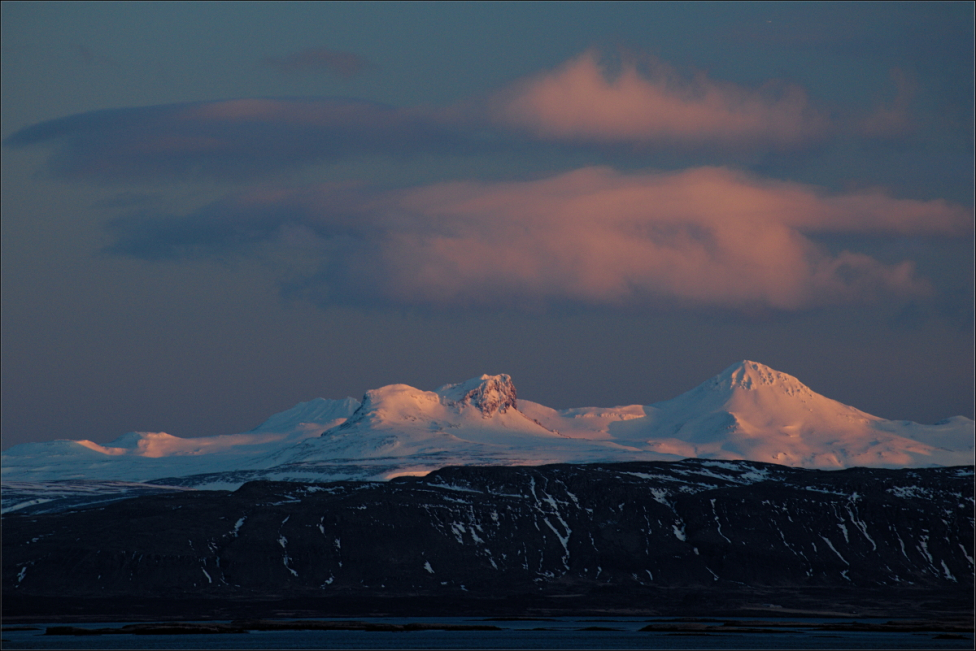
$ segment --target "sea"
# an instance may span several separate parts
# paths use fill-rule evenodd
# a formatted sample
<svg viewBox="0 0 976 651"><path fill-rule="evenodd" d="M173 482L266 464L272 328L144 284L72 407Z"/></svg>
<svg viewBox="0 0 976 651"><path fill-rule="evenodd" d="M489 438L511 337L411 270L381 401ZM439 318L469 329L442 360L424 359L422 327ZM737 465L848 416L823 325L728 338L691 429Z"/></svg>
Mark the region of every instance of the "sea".
<svg viewBox="0 0 976 651"><path fill-rule="evenodd" d="M47 627L65 624L2 625L2 649L398 649L784 649L974 649L973 633L927 632L904 633L822 631L784 625L783 620L765 620L775 627L762 633L734 631L734 626L720 633L676 632L643 632L638 630L650 623L665 621L651 618L560 618L525 620L502 620L479 618L427 618L372 618L355 620L373 623L407 624L411 623L490 624L502 629L493 631L455 631L433 630L398 632L362 631L252 631L247 633L156 635L119 634L71 636L45 635ZM70 624L82 628L120 628L129 622ZM804 619L803 623L849 622L852 620ZM888 621L864 619L862 623ZM749 622L761 621L750 617Z"/></svg>

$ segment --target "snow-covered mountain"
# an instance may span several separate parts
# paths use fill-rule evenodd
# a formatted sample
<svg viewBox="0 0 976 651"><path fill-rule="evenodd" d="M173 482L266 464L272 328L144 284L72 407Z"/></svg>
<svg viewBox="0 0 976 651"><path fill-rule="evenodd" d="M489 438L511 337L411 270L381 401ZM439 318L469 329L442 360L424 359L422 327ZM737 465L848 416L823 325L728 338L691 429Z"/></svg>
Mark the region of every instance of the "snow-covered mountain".
<svg viewBox="0 0 976 651"><path fill-rule="evenodd" d="M87 440L61 440L15 445L2 453L2 474L4 482L73 480L142 482L170 477L179 477L268 468L275 464L267 459L279 450L293 446L307 438L320 436L322 431L341 423L360 406L355 399L327 400L319 398L299 405L273 416L256 428L246 433L194 438L180 438L161 432L129 432L103 446Z"/></svg>
<svg viewBox="0 0 976 651"><path fill-rule="evenodd" d="M646 408L646 417L612 425L608 428L614 440L641 446L645 449L687 457L754 460L797 467L832 469L858 466L873 467L907 467L937 465L971 465L974 461L974 421L963 417L957 417L932 425L882 419L815 393L795 378L755 362L745 361L728 368L720 374L679 397Z"/></svg>
<svg viewBox="0 0 976 651"><path fill-rule="evenodd" d="M406 385L390 385L367 392L362 401L316 399L275 415L249 433L185 439L163 433L131 432L104 446L88 441L56 441L18 445L2 453L3 481L110 480L230 488L252 479L319 481L338 479L384 479L407 474L422 474L449 465L525 465L695 458L752 460L798 467L836 469L857 466L900 467L974 465L974 421L960 416L932 425L881 419L817 394L793 377L755 362L743 361L677 398L652 405L556 410L519 398L509 375L486 375L426 392Z"/></svg>

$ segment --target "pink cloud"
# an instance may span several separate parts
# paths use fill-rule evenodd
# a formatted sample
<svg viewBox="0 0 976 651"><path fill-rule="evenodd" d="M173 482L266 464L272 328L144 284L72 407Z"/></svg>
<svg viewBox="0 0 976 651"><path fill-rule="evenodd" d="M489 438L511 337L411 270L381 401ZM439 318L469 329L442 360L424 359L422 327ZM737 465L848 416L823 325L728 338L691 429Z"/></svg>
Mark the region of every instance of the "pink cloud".
<svg viewBox="0 0 976 651"><path fill-rule="evenodd" d="M828 120L811 106L803 89L794 85L756 90L710 79L702 72L691 78L683 78L662 62L651 62L644 73L632 59L623 61L620 72L610 77L595 51L589 51L556 70L528 79L495 96L490 107L491 117L502 126L524 129L539 138L604 143L654 143L692 145L792 147L819 138L829 129Z"/></svg>
<svg viewBox="0 0 976 651"><path fill-rule="evenodd" d="M831 252L810 237L820 233L855 233L865 236L972 237L973 212L941 200L922 201L893 198L880 190L832 195L810 185L763 179L720 167L704 167L675 172L624 173L592 166L541 180L501 182L449 182L388 191L348 184L294 187L260 186L179 218L130 217L113 223L117 241L110 251L151 259L214 255L276 247L291 251L274 259L287 259L301 247L300 259L318 258L320 269L299 283L301 290L329 301L438 307L512 307L534 310L565 303L612 307L670 305L754 311L787 311L925 295L931 291L909 260L889 265L857 251Z"/></svg>
<svg viewBox="0 0 976 651"><path fill-rule="evenodd" d="M834 255L807 237L805 233L831 231L909 235L956 235L972 231L972 218L964 209L938 201L923 202L897 199L878 193L826 196L813 187L792 183L763 181L721 168L700 168L674 173L621 174L606 168L587 168L543 180L505 183L445 183L375 197L362 203L361 235L369 246L343 253L343 269L364 289L394 303L437 305L510 305L538 307L554 301L614 306L661 302L740 309L798 310L822 305L864 302L891 295L919 296L929 292L926 282L916 278L912 262L889 265L850 250ZM324 196L315 202L321 209L329 204Z"/></svg>

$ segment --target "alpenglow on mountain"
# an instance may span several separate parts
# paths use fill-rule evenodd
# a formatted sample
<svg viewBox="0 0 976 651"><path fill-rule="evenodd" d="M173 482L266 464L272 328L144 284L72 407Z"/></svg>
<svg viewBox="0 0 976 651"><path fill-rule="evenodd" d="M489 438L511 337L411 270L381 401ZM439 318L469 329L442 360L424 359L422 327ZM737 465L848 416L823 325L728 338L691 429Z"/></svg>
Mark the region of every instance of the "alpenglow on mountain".
<svg viewBox="0 0 976 651"><path fill-rule="evenodd" d="M405 475L422 475L445 466L494 465L514 466L629 461L671 461L688 458L756 461L809 468L956 466L974 464L974 421L958 415L933 425L885 420L817 394L795 378L755 362L743 360L677 398L647 406L593 407L557 410L519 398L509 375L486 375L426 392L400 383L368 391L361 401L315 399L273 416L254 430L241 434L185 439L163 433L131 432L104 446L88 441L61 440L13 446L2 454L3 483L69 480L143 482L200 488L235 488L250 480L327 481L350 479L385 479Z"/></svg>

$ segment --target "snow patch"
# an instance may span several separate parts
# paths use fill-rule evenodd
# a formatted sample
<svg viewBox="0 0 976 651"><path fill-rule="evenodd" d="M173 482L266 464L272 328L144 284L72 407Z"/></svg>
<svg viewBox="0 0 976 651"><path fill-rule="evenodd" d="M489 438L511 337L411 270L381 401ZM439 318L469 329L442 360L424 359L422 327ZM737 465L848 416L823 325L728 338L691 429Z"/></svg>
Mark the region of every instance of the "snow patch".
<svg viewBox="0 0 976 651"><path fill-rule="evenodd" d="M974 558L970 556L965 548L962 544L963 543L959 543L959 546L970 565L976 565L976 561L974 561Z"/></svg>
<svg viewBox="0 0 976 651"><path fill-rule="evenodd" d="M673 532L676 538L684 543L686 540L685 529L684 524L680 522L676 522L676 523L672 525ZM682 525L679 527L678 525Z"/></svg>
<svg viewBox="0 0 976 651"><path fill-rule="evenodd" d="M956 578L952 575L949 569L944 560L942 560L941 563L944 573L945 578L954 582L958 582Z"/></svg>

